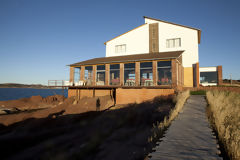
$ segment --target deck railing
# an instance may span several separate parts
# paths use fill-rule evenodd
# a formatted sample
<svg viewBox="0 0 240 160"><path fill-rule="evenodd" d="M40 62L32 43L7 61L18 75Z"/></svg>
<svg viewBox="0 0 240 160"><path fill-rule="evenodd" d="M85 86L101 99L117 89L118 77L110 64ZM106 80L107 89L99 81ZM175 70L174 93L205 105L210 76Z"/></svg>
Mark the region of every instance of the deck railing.
<svg viewBox="0 0 240 160"><path fill-rule="evenodd" d="M61 87L65 85L64 82L64 80L48 80L48 86L50 86Z"/></svg>

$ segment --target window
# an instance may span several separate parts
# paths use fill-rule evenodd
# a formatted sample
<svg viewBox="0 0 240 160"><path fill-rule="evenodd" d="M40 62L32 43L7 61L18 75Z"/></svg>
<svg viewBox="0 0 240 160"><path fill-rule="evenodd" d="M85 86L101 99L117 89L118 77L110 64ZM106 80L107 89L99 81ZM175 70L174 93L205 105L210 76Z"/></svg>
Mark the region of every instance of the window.
<svg viewBox="0 0 240 160"><path fill-rule="evenodd" d="M86 85L91 85L92 84L93 72L93 67L91 66L86 66L85 69L84 77L86 81Z"/></svg>
<svg viewBox="0 0 240 160"><path fill-rule="evenodd" d="M166 42L166 47L169 48L174 48L181 47L181 38L177 38L173 39L167 39Z"/></svg>
<svg viewBox="0 0 240 160"><path fill-rule="evenodd" d="M152 62L143 62L141 63L140 64L140 85L143 86L152 86L153 84L153 77L152 66Z"/></svg>
<svg viewBox="0 0 240 160"><path fill-rule="evenodd" d="M217 72L213 71L214 72L200 72L200 83L217 83Z"/></svg>
<svg viewBox="0 0 240 160"><path fill-rule="evenodd" d="M126 51L126 44L121 44L123 45L116 45L115 48L115 53L125 53Z"/></svg>
<svg viewBox="0 0 240 160"><path fill-rule="evenodd" d="M128 64L124 64L124 82L125 86L134 86L135 84L135 63L126 63Z"/></svg>
<svg viewBox="0 0 240 160"><path fill-rule="evenodd" d="M157 65L158 69L157 68L158 75L158 85L167 85L171 84L172 80L171 71L171 61L160 61L157 63L158 67Z"/></svg>
<svg viewBox="0 0 240 160"><path fill-rule="evenodd" d="M74 74L74 82L76 82L80 81L80 72L81 68L79 67L75 67Z"/></svg>
<svg viewBox="0 0 240 160"><path fill-rule="evenodd" d="M96 81L96 85L104 85L105 83L105 65L97 65L97 74Z"/></svg>
<svg viewBox="0 0 240 160"><path fill-rule="evenodd" d="M111 64L110 67L110 85L120 85L120 64Z"/></svg>

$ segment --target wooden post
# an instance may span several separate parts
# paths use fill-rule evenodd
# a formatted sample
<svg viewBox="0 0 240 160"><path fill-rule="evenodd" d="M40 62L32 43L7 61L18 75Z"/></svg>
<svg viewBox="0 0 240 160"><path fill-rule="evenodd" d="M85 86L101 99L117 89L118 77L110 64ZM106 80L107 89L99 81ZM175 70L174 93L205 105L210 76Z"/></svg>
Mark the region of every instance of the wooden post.
<svg viewBox="0 0 240 160"><path fill-rule="evenodd" d="M140 62L135 62L135 82L136 86L139 86L140 84Z"/></svg>
<svg viewBox="0 0 240 160"><path fill-rule="evenodd" d="M217 73L218 77L217 75L218 81L218 85L222 85L222 66L217 66Z"/></svg>
<svg viewBox="0 0 240 160"><path fill-rule="evenodd" d="M156 86L157 84L158 79L157 70L157 61L153 61L152 64L153 67L152 68L153 72L152 70L153 74L153 85Z"/></svg>
<svg viewBox="0 0 240 160"><path fill-rule="evenodd" d="M105 85L109 85L109 81L110 77L109 75L110 65L109 64L105 64Z"/></svg>
<svg viewBox="0 0 240 160"><path fill-rule="evenodd" d="M176 65L176 59L172 59L171 62L172 77L172 86L175 87L177 86L177 81L176 83L177 79L177 77L176 73L177 75L176 68L177 68Z"/></svg>
<svg viewBox="0 0 240 160"><path fill-rule="evenodd" d="M69 81L74 83L74 71L75 67L71 67L70 65L70 80Z"/></svg>
<svg viewBox="0 0 240 160"><path fill-rule="evenodd" d="M85 80L85 66L81 66L80 75L80 80L83 81Z"/></svg>
<svg viewBox="0 0 240 160"><path fill-rule="evenodd" d="M199 87L199 82L200 84L199 78L200 80L199 67L199 63L196 63L196 76L195 74L196 78L196 87Z"/></svg>
<svg viewBox="0 0 240 160"><path fill-rule="evenodd" d="M92 75L93 73L92 80L92 85L95 86L96 84L96 65L93 65L93 71Z"/></svg>
<svg viewBox="0 0 240 160"><path fill-rule="evenodd" d="M120 63L120 85L123 86L124 84L124 63Z"/></svg>
<svg viewBox="0 0 240 160"><path fill-rule="evenodd" d="M193 64L193 86L195 87L199 87L199 63L195 63L197 64Z"/></svg>

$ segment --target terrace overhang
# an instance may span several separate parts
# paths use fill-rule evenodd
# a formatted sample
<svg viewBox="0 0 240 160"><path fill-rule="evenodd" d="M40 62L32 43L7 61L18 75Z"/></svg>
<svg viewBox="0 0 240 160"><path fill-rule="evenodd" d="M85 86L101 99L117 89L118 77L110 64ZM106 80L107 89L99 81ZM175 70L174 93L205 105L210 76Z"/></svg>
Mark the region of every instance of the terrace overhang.
<svg viewBox="0 0 240 160"><path fill-rule="evenodd" d="M144 54L126 55L122 56L106 57L95 58L83 61L77 63L71 64L68 66L74 67L90 65L103 64L117 63L136 62L146 61L157 60L164 60L177 59L181 64L181 56L184 51L171 51L169 52L148 53Z"/></svg>

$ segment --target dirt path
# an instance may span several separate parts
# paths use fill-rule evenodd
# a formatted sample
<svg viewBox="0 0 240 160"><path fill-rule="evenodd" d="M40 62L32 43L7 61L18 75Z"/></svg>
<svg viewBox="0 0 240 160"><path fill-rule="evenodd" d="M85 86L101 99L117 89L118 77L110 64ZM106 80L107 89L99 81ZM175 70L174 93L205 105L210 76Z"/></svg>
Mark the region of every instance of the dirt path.
<svg viewBox="0 0 240 160"><path fill-rule="evenodd" d="M165 135L160 141L154 150L157 150L151 154L149 159L156 160L178 160L185 159L183 160L189 159L193 160L194 159L204 159L202 160L210 159L208 160L215 159L223 159L218 156L219 150L217 148L217 144L215 136L213 136L212 130L209 125L205 112L206 108L206 101L204 96L190 96L185 105L183 110L173 122L167 131Z"/></svg>

